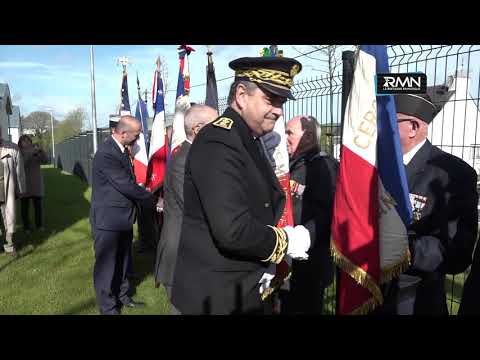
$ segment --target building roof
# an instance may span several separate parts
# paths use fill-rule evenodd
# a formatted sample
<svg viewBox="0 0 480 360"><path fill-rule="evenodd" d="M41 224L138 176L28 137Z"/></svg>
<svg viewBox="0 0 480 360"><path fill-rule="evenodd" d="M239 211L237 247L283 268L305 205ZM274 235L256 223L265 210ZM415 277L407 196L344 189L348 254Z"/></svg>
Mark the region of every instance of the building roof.
<svg viewBox="0 0 480 360"><path fill-rule="evenodd" d="M0 83L0 98L3 102L3 98L6 98L6 105L7 113L10 115L12 111L12 107L10 95L10 92L8 84L4 83Z"/></svg>
<svg viewBox="0 0 480 360"><path fill-rule="evenodd" d="M431 99L437 110L437 113L441 111L445 104L447 103L454 93L454 91L449 91L449 87L445 85L435 85L437 86L433 86L427 87L427 93L428 95Z"/></svg>
<svg viewBox="0 0 480 360"><path fill-rule="evenodd" d="M20 110L19 106L13 105L12 108L12 115L10 115L10 127L13 128L19 128L20 126Z"/></svg>
<svg viewBox="0 0 480 360"><path fill-rule="evenodd" d="M8 88L8 84L2 83L0 83L0 97L4 97L5 96L5 92L6 92Z"/></svg>

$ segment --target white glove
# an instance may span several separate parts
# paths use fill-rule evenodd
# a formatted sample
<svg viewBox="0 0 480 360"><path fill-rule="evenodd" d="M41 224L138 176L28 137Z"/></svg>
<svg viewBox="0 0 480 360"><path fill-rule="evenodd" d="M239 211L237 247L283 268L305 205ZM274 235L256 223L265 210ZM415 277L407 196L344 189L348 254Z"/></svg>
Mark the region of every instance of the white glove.
<svg viewBox="0 0 480 360"><path fill-rule="evenodd" d="M309 256L307 252L311 244L310 235L307 229L302 225L298 225L294 227L288 226L283 228L287 234L288 238L288 246L286 254L296 260L307 260Z"/></svg>
<svg viewBox="0 0 480 360"><path fill-rule="evenodd" d="M190 108L190 104L188 96L181 96L176 100L175 107L175 112L180 112L184 113Z"/></svg>
<svg viewBox="0 0 480 360"><path fill-rule="evenodd" d="M261 294L269 287L272 279L274 278L276 270L276 265L271 263L267 270L263 275L259 282L260 283L259 292Z"/></svg>

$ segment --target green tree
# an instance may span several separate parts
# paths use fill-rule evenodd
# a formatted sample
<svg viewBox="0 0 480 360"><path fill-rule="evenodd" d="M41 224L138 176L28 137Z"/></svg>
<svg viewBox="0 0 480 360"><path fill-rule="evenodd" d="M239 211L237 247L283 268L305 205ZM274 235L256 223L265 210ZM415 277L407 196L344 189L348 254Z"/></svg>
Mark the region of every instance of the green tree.
<svg viewBox="0 0 480 360"><path fill-rule="evenodd" d="M51 151L51 128L52 120L50 112L40 111L35 111L24 117L21 118L22 129L22 133L31 135L33 143L39 144L47 153ZM53 124L54 128L59 125L59 121L53 117Z"/></svg>
<svg viewBox="0 0 480 360"><path fill-rule="evenodd" d="M87 111L82 107L78 107L71 111L66 115L64 120L59 123L55 129L55 143L59 143L70 137L77 135L80 133L83 125L86 121L87 117Z"/></svg>

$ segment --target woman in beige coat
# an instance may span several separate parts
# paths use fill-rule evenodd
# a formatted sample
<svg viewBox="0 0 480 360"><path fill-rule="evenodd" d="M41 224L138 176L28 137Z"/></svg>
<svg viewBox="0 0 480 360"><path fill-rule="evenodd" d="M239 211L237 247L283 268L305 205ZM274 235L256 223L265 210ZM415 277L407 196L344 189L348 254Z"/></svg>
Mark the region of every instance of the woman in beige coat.
<svg viewBox="0 0 480 360"><path fill-rule="evenodd" d="M43 177L40 166L48 162L47 156L44 150L40 148L37 144L33 145L31 138L27 135L22 135L19 140L18 144L24 161L26 184L26 190L21 199L21 211L24 230L28 233L32 230L29 219L29 211L30 199L33 203L35 212L35 221L36 229L43 230L42 200L44 193Z"/></svg>
<svg viewBox="0 0 480 360"><path fill-rule="evenodd" d="M17 145L11 142L1 139L1 130L0 133L0 205L5 233L6 244L4 244L4 249L6 253L16 256L16 251L13 242L13 233L15 232L16 216L16 200L25 190L24 166L21 153Z"/></svg>

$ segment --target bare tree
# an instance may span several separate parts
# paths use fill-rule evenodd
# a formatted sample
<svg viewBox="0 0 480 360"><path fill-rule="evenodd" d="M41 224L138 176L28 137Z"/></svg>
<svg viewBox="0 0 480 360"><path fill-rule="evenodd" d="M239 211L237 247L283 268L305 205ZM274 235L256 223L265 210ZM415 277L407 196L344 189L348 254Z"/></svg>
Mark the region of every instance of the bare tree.
<svg viewBox="0 0 480 360"><path fill-rule="evenodd" d="M48 132L51 126L51 116L49 112L41 111L34 111L22 119L22 129L27 132L29 132L34 136L40 136ZM58 121L54 119L54 124L58 123Z"/></svg>
<svg viewBox="0 0 480 360"><path fill-rule="evenodd" d="M352 50L356 47L345 45L308 45L301 48L294 46L291 47L301 55L301 56L318 62L318 66L306 65L304 66L310 68L314 71L325 74L329 89L330 119L330 129L325 129L325 125L321 127L327 131L322 131L322 138L325 137L324 141L328 151L333 154L333 138L335 134L336 124L334 127L334 98L333 89L336 84L335 77L340 75L342 63L342 51L348 50Z"/></svg>

